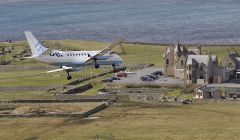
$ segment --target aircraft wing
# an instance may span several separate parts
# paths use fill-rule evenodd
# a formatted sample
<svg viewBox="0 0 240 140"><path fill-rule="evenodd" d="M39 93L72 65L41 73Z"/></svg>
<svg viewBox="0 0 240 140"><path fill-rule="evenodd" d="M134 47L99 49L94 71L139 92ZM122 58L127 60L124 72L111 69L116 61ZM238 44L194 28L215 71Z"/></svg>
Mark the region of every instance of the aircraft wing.
<svg viewBox="0 0 240 140"><path fill-rule="evenodd" d="M84 64L89 64L93 63L94 59L95 58L99 56L101 56L105 54L111 50L116 46L123 42L125 39L126 38L121 37L119 38L115 41L102 50L97 54L94 56L93 56L87 60L86 60Z"/></svg>
<svg viewBox="0 0 240 140"><path fill-rule="evenodd" d="M63 66L61 69L57 69L48 71L45 73L51 73L56 72L70 70L74 68L70 67Z"/></svg>

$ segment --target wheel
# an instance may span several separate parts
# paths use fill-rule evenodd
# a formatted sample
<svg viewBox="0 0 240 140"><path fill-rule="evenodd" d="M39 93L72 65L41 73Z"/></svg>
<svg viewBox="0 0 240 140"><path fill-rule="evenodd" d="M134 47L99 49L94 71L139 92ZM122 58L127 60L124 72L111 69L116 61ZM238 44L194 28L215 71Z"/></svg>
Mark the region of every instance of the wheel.
<svg viewBox="0 0 240 140"><path fill-rule="evenodd" d="M72 76L68 76L67 79L67 80L71 80L72 78Z"/></svg>
<svg viewBox="0 0 240 140"><path fill-rule="evenodd" d="M98 69L100 67L99 64L95 64L95 68Z"/></svg>
<svg viewBox="0 0 240 140"><path fill-rule="evenodd" d="M116 65L114 64L112 64L113 69L116 70Z"/></svg>

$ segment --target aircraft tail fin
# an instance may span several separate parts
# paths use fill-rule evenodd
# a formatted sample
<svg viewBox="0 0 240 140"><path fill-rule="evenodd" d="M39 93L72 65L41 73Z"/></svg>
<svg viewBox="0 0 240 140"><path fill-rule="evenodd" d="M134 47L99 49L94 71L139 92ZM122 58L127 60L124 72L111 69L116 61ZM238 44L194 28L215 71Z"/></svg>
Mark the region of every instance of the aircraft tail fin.
<svg viewBox="0 0 240 140"><path fill-rule="evenodd" d="M28 31L25 31L25 35L27 39L29 45L31 49L32 55L34 56L38 56L40 55L48 49L49 48L46 48L40 44L38 40L34 37L32 33Z"/></svg>

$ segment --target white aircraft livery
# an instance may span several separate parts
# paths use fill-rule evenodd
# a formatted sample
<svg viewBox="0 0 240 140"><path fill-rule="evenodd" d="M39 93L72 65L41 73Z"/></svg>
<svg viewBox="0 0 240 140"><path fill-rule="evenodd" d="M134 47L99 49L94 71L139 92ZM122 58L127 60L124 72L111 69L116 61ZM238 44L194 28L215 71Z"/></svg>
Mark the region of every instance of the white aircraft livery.
<svg viewBox="0 0 240 140"><path fill-rule="evenodd" d="M68 80L72 79L71 74L70 76L69 72L78 71L82 70L85 65L95 65L96 70L101 65L112 65L114 69L115 67L116 66L121 65L122 61L121 57L111 51L112 48L116 46L124 40L123 38L119 38L118 40L113 43L112 43L104 49L100 51L67 51L55 50L51 50L41 45L37 39L33 36L31 32L27 31L26 30L25 34L32 53L32 56L27 58L32 58L37 60L39 61L46 62L52 65L59 66L60 66L60 69L51 70L46 72L48 73L60 71L66 71L67 73L67 78Z"/></svg>

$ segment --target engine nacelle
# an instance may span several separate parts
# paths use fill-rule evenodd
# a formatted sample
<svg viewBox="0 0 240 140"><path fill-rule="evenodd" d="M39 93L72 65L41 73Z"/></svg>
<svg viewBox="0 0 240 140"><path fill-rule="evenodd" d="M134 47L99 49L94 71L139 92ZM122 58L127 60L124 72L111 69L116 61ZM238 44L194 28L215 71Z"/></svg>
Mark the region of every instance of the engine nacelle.
<svg viewBox="0 0 240 140"><path fill-rule="evenodd" d="M122 64L122 60L121 57L116 54L112 54L107 57L106 56L104 57L103 55L102 59L96 59L96 66L97 64L100 65L115 65L116 66ZM103 59L104 58L106 59Z"/></svg>

